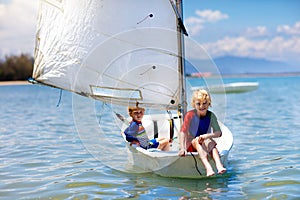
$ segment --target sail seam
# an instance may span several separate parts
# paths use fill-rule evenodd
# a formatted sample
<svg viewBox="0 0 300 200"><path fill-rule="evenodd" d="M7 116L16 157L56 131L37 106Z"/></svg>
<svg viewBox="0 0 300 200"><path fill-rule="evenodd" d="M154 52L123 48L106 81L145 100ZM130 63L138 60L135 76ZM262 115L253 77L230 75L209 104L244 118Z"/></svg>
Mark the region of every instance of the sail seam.
<svg viewBox="0 0 300 200"><path fill-rule="evenodd" d="M62 3L54 3L53 1L47 0L41 0L44 2L52 6L57 8L62 12L64 12L64 10L61 5L57 5Z"/></svg>
<svg viewBox="0 0 300 200"><path fill-rule="evenodd" d="M123 83L136 87L139 87L139 85L137 85L130 83L126 81L121 80L114 78L114 77L104 73L103 75L104 75L112 79L120 82ZM166 95L165 93L158 92L157 90L154 90L142 87L142 89L156 93L166 96L170 97L174 97L170 95ZM176 91L175 94L177 91L176 89Z"/></svg>

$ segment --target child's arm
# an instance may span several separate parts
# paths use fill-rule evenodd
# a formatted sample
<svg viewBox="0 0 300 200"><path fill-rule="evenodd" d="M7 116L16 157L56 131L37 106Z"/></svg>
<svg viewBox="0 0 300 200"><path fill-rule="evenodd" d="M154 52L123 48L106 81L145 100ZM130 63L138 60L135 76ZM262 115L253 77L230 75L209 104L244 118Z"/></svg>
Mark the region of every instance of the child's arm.
<svg viewBox="0 0 300 200"><path fill-rule="evenodd" d="M138 125L137 125L133 123L130 124L130 125L124 132L127 141L132 143L133 142L138 142L139 144L139 139L138 141L137 137L135 137L138 131Z"/></svg>
<svg viewBox="0 0 300 200"><path fill-rule="evenodd" d="M125 133L126 137L126 140L129 142L138 141L138 139L137 138L132 136Z"/></svg>
<svg viewBox="0 0 300 200"><path fill-rule="evenodd" d="M140 142L136 140L134 140L131 142L130 143L131 146L134 145L140 146Z"/></svg>
<svg viewBox="0 0 300 200"><path fill-rule="evenodd" d="M211 113L211 123L212 131L213 131L212 133L208 133L206 134L200 135L198 139L199 143L201 143L206 139L217 138L222 136L221 128L220 127L218 123L216 115L213 113Z"/></svg>
<svg viewBox="0 0 300 200"><path fill-rule="evenodd" d="M204 134L199 136L198 138L198 142L201 143L206 139L217 138L221 136L222 134L222 132L220 131L216 131L216 132Z"/></svg>
<svg viewBox="0 0 300 200"><path fill-rule="evenodd" d="M178 156L185 156L187 152L186 147L186 134L181 131L179 133L179 137L180 149L178 154L180 155Z"/></svg>

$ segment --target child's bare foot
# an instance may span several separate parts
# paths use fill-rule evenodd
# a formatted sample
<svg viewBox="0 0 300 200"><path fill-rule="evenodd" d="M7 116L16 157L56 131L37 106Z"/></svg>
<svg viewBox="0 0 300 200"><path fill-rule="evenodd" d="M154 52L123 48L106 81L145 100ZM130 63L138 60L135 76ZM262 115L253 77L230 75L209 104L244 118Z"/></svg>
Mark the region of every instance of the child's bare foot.
<svg viewBox="0 0 300 200"><path fill-rule="evenodd" d="M214 171L207 171L207 177L214 176L215 175Z"/></svg>
<svg viewBox="0 0 300 200"><path fill-rule="evenodd" d="M226 172L227 171L226 168L220 168L222 169L218 169L218 174L222 174Z"/></svg>

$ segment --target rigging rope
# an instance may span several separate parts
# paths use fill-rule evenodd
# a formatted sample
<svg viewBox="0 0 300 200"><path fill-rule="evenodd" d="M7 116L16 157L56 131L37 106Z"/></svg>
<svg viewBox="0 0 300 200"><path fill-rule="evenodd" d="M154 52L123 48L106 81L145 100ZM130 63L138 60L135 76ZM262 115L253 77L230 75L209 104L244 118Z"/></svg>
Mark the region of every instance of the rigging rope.
<svg viewBox="0 0 300 200"><path fill-rule="evenodd" d="M62 89L60 89L60 94L58 102L56 106L57 107L59 107L61 101L62 95Z"/></svg>
<svg viewBox="0 0 300 200"><path fill-rule="evenodd" d="M198 173L202 176L202 174L198 168L197 163L197 161L195 157L191 151L190 153L194 159L195 163L195 167Z"/></svg>
<svg viewBox="0 0 300 200"><path fill-rule="evenodd" d="M151 13L148 15L140 21L136 23L139 24L145 21L146 19L154 17L153 16L153 14Z"/></svg>

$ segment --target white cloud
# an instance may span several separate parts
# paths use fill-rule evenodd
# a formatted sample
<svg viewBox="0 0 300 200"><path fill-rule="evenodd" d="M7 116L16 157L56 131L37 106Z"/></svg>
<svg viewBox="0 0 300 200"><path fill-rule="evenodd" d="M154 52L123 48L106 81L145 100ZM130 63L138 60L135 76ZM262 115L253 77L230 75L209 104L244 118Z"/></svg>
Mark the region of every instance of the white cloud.
<svg viewBox="0 0 300 200"><path fill-rule="evenodd" d="M207 10L199 11L201 10L196 10L196 15L208 22L216 22L220 20L227 19L228 19L229 16L226 14L224 14L217 10L218 11Z"/></svg>
<svg viewBox="0 0 300 200"><path fill-rule="evenodd" d="M213 43L209 43L203 44L204 47L209 53L212 57L217 57L227 55L231 55L245 57L262 58L266 58L272 60L283 61L289 63L300 63L300 58L296 55L300 55L300 37L296 37L286 38L278 36L272 38L264 39L257 40L240 36L242 37L226 37Z"/></svg>
<svg viewBox="0 0 300 200"><path fill-rule="evenodd" d="M211 57L216 57L228 55L257 58L263 58L271 60L283 61L289 63L298 64L299 66L300 60L300 22L296 22L293 26L283 25L279 25L274 33L265 26L249 27L242 33L230 33L234 35L224 35L224 37L216 41L202 44ZM220 12L204 10L206 11L197 11L197 17L194 16L186 19L186 23L192 37L196 35L205 28L205 23L211 22L215 22L218 20L227 19L228 16Z"/></svg>
<svg viewBox="0 0 300 200"><path fill-rule="evenodd" d="M249 27L242 33L235 33L231 30L230 34L223 35L223 38L213 42L202 44L211 57L215 57L229 55L258 58L262 58L287 62L290 63L300 63L300 21L294 24L293 26L283 25L278 26L275 32L270 30L265 26ZM206 28L205 26L209 23L215 23L221 20L229 19L229 16L217 10L216 11L210 10L197 10L193 16L186 19L185 21L188 31L192 37L197 35Z"/></svg>
<svg viewBox="0 0 300 200"><path fill-rule="evenodd" d="M280 33L286 34L289 35L300 35L300 20L298 23L297 21L293 27L291 27L287 25L282 25L277 27L277 32Z"/></svg>
<svg viewBox="0 0 300 200"><path fill-rule="evenodd" d="M256 26L258 27L251 28L247 28L245 34L246 37L257 37L266 36L268 33L268 31L266 27L264 26Z"/></svg>
<svg viewBox="0 0 300 200"><path fill-rule="evenodd" d="M0 4L0 42L1 46L0 51L0 58L2 58L6 55L14 55L22 53L28 53L32 54L34 50L34 37L36 25L36 20L37 0L13 0L5 4Z"/></svg>
<svg viewBox="0 0 300 200"><path fill-rule="evenodd" d="M190 17L185 20L185 24L187 27L189 33L193 36L193 35L197 35L204 27L204 24L207 23L213 23L222 20L227 19L230 17L226 14L224 14L219 11L206 10L200 11L202 10L196 10L195 12L196 16Z"/></svg>

